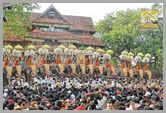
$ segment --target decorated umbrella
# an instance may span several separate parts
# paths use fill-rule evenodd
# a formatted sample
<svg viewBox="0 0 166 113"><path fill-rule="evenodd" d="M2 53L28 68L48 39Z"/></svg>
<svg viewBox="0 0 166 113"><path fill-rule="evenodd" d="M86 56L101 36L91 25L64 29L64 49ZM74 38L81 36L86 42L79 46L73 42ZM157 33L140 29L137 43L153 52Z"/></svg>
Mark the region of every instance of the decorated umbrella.
<svg viewBox="0 0 166 113"><path fill-rule="evenodd" d="M142 57L144 55L141 53L139 53L136 55Z"/></svg>
<svg viewBox="0 0 166 113"><path fill-rule="evenodd" d="M86 49L89 50L95 50L90 46Z"/></svg>
<svg viewBox="0 0 166 113"><path fill-rule="evenodd" d="M12 50L14 48L12 46L8 44L8 45L5 46L4 49L8 49Z"/></svg>
<svg viewBox="0 0 166 113"><path fill-rule="evenodd" d="M147 64L149 63L151 56L148 52L143 59L142 61L143 65L143 70L146 71L148 70L148 65Z"/></svg>
<svg viewBox="0 0 166 113"><path fill-rule="evenodd" d="M83 45L78 48L81 50L85 50L86 49Z"/></svg>
<svg viewBox="0 0 166 113"><path fill-rule="evenodd" d="M130 70L131 68L133 58L134 54L131 52L127 54L129 55L126 57L127 62L125 63L127 63L126 66L127 64L127 69Z"/></svg>
<svg viewBox="0 0 166 113"><path fill-rule="evenodd" d="M19 45L15 46L15 49L18 50L23 50L23 47L22 46L18 44Z"/></svg>
<svg viewBox="0 0 166 113"><path fill-rule="evenodd" d="M3 48L3 53L8 54L12 53L11 52L11 51L12 50Z"/></svg>
<svg viewBox="0 0 166 113"><path fill-rule="evenodd" d="M126 51L124 51L120 54L126 54L127 56L128 52Z"/></svg>
<svg viewBox="0 0 166 113"><path fill-rule="evenodd" d="M35 46L31 44L31 45L26 48L29 50L35 50L37 48Z"/></svg>
<svg viewBox="0 0 166 113"><path fill-rule="evenodd" d="M58 46L58 48L65 49L65 46L61 44L61 45Z"/></svg>
<svg viewBox="0 0 166 113"><path fill-rule="evenodd" d="M108 50L106 53L110 55L112 55L114 52L112 50Z"/></svg>
<svg viewBox="0 0 166 113"><path fill-rule="evenodd" d="M127 54L129 55L127 56L133 56L135 55L131 52Z"/></svg>
<svg viewBox="0 0 166 113"><path fill-rule="evenodd" d="M102 49L97 49L96 52L102 53L106 52Z"/></svg>
<svg viewBox="0 0 166 113"><path fill-rule="evenodd" d="M75 49L77 47L73 45L73 44L69 46L69 49Z"/></svg>
<svg viewBox="0 0 166 113"><path fill-rule="evenodd" d="M148 52L145 56L147 58L151 58L151 56Z"/></svg>
<svg viewBox="0 0 166 113"><path fill-rule="evenodd" d="M42 48L47 49L51 48L50 47L49 45L45 44L45 46L44 44Z"/></svg>

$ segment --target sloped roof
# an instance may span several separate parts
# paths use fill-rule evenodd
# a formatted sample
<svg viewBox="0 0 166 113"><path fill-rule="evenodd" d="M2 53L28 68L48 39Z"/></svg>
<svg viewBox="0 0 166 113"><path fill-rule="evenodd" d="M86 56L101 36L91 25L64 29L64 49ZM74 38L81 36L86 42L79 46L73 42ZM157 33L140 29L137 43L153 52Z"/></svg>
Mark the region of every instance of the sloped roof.
<svg viewBox="0 0 166 113"><path fill-rule="evenodd" d="M30 14L30 18L32 22L33 21L38 18L41 14L42 13L36 13L34 12Z"/></svg>
<svg viewBox="0 0 166 113"><path fill-rule="evenodd" d="M71 26L70 30L78 30L91 31L95 32L95 29L93 27L93 23L92 18L88 17L80 16L73 16L63 15L63 16L66 20L72 24L72 28Z"/></svg>
<svg viewBox="0 0 166 113"><path fill-rule="evenodd" d="M42 23L53 23L58 24L69 25L69 23L63 20L56 19L46 18L40 18L38 19L33 21L33 22Z"/></svg>
<svg viewBox="0 0 166 113"><path fill-rule="evenodd" d="M34 21L36 22L49 23L56 23L65 24L69 24L69 22L65 20L65 19L59 11L52 5L50 5L47 9L36 18L35 19ZM48 12L49 12L50 9L53 9L56 14L57 12L57 15L61 17L62 20L58 19L54 19L46 18L42 17Z"/></svg>
<svg viewBox="0 0 166 113"><path fill-rule="evenodd" d="M74 16L62 15L65 19L67 22L59 20L47 18L43 18L37 19L41 14L42 13L31 13L31 21L34 22L50 23L54 23L67 24L68 21L71 25L70 31L71 30L79 30L88 31L95 32L95 29L93 27L93 23L92 18L88 17L80 16Z"/></svg>
<svg viewBox="0 0 166 113"><path fill-rule="evenodd" d="M16 42L22 42L24 41L20 38L10 37L6 38L3 38L3 41L7 41Z"/></svg>
<svg viewBox="0 0 166 113"><path fill-rule="evenodd" d="M66 30L63 30L63 32L45 32L47 31L43 32L38 29L40 28L36 28L31 32L30 33L31 37L35 38L46 39L76 39L76 38L72 36L74 35L70 32Z"/></svg>
<svg viewBox="0 0 166 113"><path fill-rule="evenodd" d="M3 41L7 41L16 42L23 42L23 40L19 37L15 37L10 35L6 33L2 35L6 36L3 38Z"/></svg>
<svg viewBox="0 0 166 113"><path fill-rule="evenodd" d="M79 44L80 45L85 45L98 46L104 46L102 47L107 46L101 42L95 37L92 35L74 35L74 37L76 37L79 41L78 45Z"/></svg>
<svg viewBox="0 0 166 113"><path fill-rule="evenodd" d="M79 43L77 44L81 45L85 45L98 46L104 46L106 45L101 42L96 38L92 35L75 35L70 32L66 30L63 31L65 32L60 33L62 32L43 32L38 29L40 28L37 28L35 29L31 32L30 33L31 37L41 39L45 39L60 40L58 39L63 40L69 40L74 39L79 41Z"/></svg>

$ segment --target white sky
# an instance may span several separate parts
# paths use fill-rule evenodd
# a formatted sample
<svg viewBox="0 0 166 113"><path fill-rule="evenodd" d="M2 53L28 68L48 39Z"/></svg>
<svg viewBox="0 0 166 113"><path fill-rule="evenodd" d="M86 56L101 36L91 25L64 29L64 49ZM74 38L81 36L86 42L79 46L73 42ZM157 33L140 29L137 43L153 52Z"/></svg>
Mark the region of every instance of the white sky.
<svg viewBox="0 0 166 113"><path fill-rule="evenodd" d="M104 15L109 13L121 10L126 10L127 8L131 9L146 8L151 8L151 7L153 3L53 3L54 7L63 15L67 15L80 16L84 16L91 17L94 23L94 24L100 20L101 19L103 19ZM40 10L34 10L34 12L38 12L41 13L45 11L52 3L39 3L40 7L41 6Z"/></svg>

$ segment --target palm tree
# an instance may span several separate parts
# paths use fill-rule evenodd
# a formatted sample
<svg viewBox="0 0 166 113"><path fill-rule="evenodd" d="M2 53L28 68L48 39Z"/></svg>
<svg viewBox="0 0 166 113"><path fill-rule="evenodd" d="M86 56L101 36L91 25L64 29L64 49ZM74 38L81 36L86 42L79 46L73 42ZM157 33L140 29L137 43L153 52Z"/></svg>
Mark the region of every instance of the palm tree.
<svg viewBox="0 0 166 113"><path fill-rule="evenodd" d="M151 7L152 10L157 10L160 17L163 13L163 5L159 3L154 3Z"/></svg>

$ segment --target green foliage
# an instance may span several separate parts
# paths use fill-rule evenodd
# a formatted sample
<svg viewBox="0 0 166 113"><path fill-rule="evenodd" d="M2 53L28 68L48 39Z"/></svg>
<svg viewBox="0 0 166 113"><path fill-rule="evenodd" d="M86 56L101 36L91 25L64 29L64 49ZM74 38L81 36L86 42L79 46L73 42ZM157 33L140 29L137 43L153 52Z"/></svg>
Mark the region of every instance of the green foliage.
<svg viewBox="0 0 166 113"><path fill-rule="evenodd" d="M11 10L5 9L4 12L6 16L7 20L3 25L4 29L3 30L3 34L7 34L14 37L23 37L28 35L27 29L28 27L31 28L30 17L30 12L34 10L35 9L39 9L39 8L38 4L30 3L13 3L15 4L10 4L12 5L12 9ZM5 36L4 38L6 38Z"/></svg>
<svg viewBox="0 0 166 113"><path fill-rule="evenodd" d="M116 14L116 19L115 16L113 13L106 15L104 20L99 21L99 22L95 27L97 31L97 32L102 34L101 40L105 43L110 46L113 51L115 51L115 55L118 56L124 49L124 48L128 50L128 51L132 51L133 47L134 49L136 45L135 46L134 40L136 39L140 24L138 23L140 23L139 12L134 10L127 9L127 11L118 11Z"/></svg>
<svg viewBox="0 0 166 113"><path fill-rule="evenodd" d="M101 38L100 36L101 41L107 44L109 49L112 49L114 52L114 56L118 59L122 51L126 50L135 54L135 55L140 52L142 52L144 54L148 53L152 55L156 59L154 64L150 64L154 66L149 67L155 69L157 69L155 68L162 69L163 65L163 39L163 23L161 22L158 23L159 27L158 29L141 29L140 24L141 21L140 10L134 10L128 9L125 11L117 11L116 14L112 13L106 15L104 19L99 21L95 26L96 31L101 34ZM158 10L162 11L162 7L158 6L154 4L154 6L152 6L152 9Z"/></svg>
<svg viewBox="0 0 166 113"><path fill-rule="evenodd" d="M154 3L151 7L151 9L156 10L158 10L160 16L161 15L163 14L163 6L162 5L158 3Z"/></svg>

